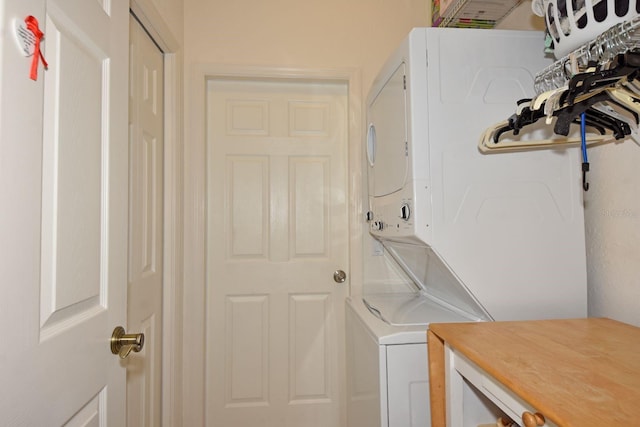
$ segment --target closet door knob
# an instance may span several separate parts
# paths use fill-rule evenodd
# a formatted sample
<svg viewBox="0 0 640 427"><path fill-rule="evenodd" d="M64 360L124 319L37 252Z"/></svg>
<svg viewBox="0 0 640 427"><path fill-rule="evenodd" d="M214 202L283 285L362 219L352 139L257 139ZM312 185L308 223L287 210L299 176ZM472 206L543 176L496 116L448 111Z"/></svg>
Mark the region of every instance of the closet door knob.
<svg viewBox="0 0 640 427"><path fill-rule="evenodd" d="M333 275L333 278L336 283L344 283L346 280L346 273L342 270L336 270Z"/></svg>
<svg viewBox="0 0 640 427"><path fill-rule="evenodd" d="M144 345L144 333L130 334L126 334L124 327L119 326L114 329L110 342L111 351L114 355L118 355L122 359L127 358L131 352L140 352Z"/></svg>

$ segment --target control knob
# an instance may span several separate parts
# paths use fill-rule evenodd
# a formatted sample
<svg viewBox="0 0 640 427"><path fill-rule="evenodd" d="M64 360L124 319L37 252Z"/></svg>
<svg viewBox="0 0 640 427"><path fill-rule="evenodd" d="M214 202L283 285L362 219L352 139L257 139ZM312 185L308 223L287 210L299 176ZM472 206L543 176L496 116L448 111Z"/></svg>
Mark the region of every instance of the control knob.
<svg viewBox="0 0 640 427"><path fill-rule="evenodd" d="M384 224L382 221L378 220L377 220L372 223L372 229L375 231L380 231L384 229Z"/></svg>
<svg viewBox="0 0 640 427"><path fill-rule="evenodd" d="M402 204L400 214L401 219L405 221L408 221L410 217L411 213L410 207L409 205L405 203L406 204Z"/></svg>

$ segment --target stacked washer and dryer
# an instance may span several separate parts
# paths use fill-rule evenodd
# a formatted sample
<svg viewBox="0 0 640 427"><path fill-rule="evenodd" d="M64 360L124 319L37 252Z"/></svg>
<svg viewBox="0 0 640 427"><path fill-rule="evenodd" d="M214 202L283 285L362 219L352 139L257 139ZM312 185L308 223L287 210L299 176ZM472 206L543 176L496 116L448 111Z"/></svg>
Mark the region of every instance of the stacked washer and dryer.
<svg viewBox="0 0 640 427"><path fill-rule="evenodd" d="M414 28L385 64L372 86L367 102L368 213L366 217L369 234L364 266L377 263L395 266L405 280L382 288L365 280L362 295L352 295L347 304L348 427L430 427L426 331L430 323L439 322L511 320L582 317L587 315L586 269L580 148L576 147L482 155L476 147L484 129L512 114L516 100L533 96L533 76L553 61L543 54L544 35L540 32L435 28ZM550 128L542 126L518 137L541 139L552 137ZM492 407L469 409L492 412Z"/></svg>

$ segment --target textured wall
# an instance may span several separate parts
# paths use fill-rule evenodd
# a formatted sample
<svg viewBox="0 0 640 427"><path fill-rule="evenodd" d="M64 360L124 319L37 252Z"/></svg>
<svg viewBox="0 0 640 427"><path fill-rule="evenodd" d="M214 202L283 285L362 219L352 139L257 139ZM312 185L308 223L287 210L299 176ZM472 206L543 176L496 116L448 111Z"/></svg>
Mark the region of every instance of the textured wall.
<svg viewBox="0 0 640 427"><path fill-rule="evenodd" d="M630 139L622 143L605 145L589 150L590 170L588 177L590 188L585 194L585 221L587 245L588 280L589 286L589 315L596 317L608 317L640 326L640 178L638 171L640 164L640 147Z"/></svg>

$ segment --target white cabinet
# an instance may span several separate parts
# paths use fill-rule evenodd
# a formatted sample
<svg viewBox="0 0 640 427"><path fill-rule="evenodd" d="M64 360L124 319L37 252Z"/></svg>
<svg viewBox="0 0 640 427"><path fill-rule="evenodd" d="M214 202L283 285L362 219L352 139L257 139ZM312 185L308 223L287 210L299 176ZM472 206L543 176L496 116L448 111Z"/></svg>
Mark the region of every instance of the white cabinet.
<svg viewBox="0 0 640 427"><path fill-rule="evenodd" d="M387 355L387 390L389 427L430 427L429 393L427 347L425 343L415 344L393 345L385 346Z"/></svg>
<svg viewBox="0 0 640 427"><path fill-rule="evenodd" d="M380 347L374 335L369 331L364 322L350 305L347 305L346 316L346 345L347 367L347 426L352 427L387 427L386 416L386 402L381 403L381 382L386 380L386 375L381 379L380 367L385 364L386 352L381 351Z"/></svg>
<svg viewBox="0 0 640 427"><path fill-rule="evenodd" d="M430 427L429 386L426 336L426 325L422 331L400 332L371 315L366 309L362 310L361 304L351 302L347 304L346 317L347 339L347 357L348 427ZM393 343L380 342L386 340L397 341ZM424 342L417 342L421 337Z"/></svg>

